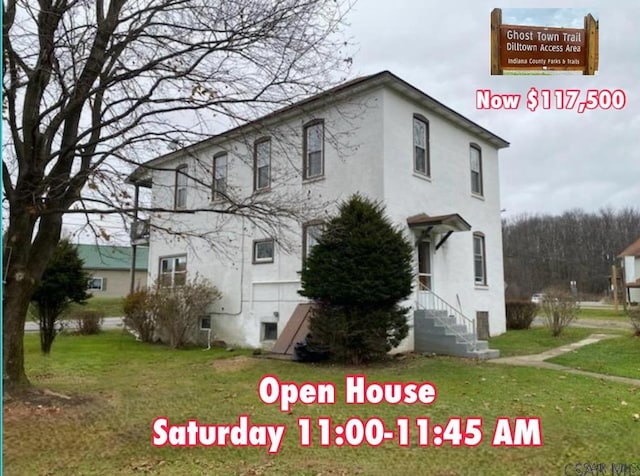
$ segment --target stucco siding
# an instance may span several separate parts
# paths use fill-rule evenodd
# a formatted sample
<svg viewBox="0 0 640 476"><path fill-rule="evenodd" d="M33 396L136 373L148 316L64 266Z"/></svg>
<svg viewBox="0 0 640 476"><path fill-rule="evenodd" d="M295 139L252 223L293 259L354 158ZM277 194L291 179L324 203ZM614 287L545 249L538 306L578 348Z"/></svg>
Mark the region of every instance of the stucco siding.
<svg viewBox="0 0 640 476"><path fill-rule="evenodd" d="M238 200L264 200L287 204L307 213L309 219L325 220L335 214L339 203L355 193L385 204L388 216L414 242L417 236L406 226L408 216L424 213L431 215L458 213L472 225L472 231L453 233L434 256L434 290L456 307L460 303L464 313L474 319L477 311L489 311L491 334L504 332L504 306L497 148L386 87L378 86L358 91L339 101L329 98L320 105L290 113L283 120L260 123L242 133L225 135L192 153L170 157L161 167L172 169L187 163L188 171L187 208L204 210L193 213L166 213L153 216L149 262L151 282L158 276L160 261L163 257L186 255L188 276L193 277L197 274L207 279L221 291L223 297L211 306L213 338L244 346L269 347L274 341L263 339L264 323L277 323L278 333L283 330L297 303L306 301L298 294L303 247L303 227L291 219L274 231L241 217L204 211L208 209L224 209L226 202L211 202L212 158L224 150L228 156L227 193ZM310 180L303 180L303 126L313 120L324 120L324 175ZM413 172L413 116L416 112L429 120L431 176L428 180ZM255 140L271 137L271 185L269 190L254 192L253 160ZM158 206L173 207L175 191L175 172L157 171L153 174L153 202ZM485 235L487 287L474 286L473 231L481 231ZM471 194L469 146L471 141L481 147L484 196L478 197ZM253 263L254 240L275 238L273 262ZM173 237L164 231L187 233L187 237ZM411 335L400 350L412 349Z"/></svg>

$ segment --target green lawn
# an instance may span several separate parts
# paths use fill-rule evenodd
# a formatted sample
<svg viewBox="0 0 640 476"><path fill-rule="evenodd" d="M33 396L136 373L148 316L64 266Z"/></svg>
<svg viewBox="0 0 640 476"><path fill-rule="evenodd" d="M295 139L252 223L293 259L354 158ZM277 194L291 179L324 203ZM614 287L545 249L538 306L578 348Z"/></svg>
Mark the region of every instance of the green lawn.
<svg viewBox="0 0 640 476"><path fill-rule="evenodd" d="M613 320L615 321L620 320L628 320L628 318L621 306L617 312L612 309L606 309L584 308L579 310L577 315L579 319L590 319Z"/></svg>
<svg viewBox="0 0 640 476"><path fill-rule="evenodd" d="M505 357L509 356L537 354L553 348L558 347L584 339L593 333L594 329L589 328L567 327L559 337L553 337L548 329L543 327L537 327L526 330L511 330L502 335L490 339L489 344L491 348L500 350L501 356Z"/></svg>
<svg viewBox="0 0 640 476"><path fill-rule="evenodd" d="M118 332L106 332L96 336L59 336L49 358L40 355L36 335L25 337L28 374L35 385L82 398L55 408L11 402L4 405L4 475L70 474L249 475L366 475L409 474L466 475L562 474L563 467L584 462L634 462L638 455L640 424L633 415L640 412L640 388L547 370L513 367L453 358L412 356L369 367L313 365L254 358L246 351L228 352L220 349L177 351L136 342L131 336ZM337 424L351 417L380 417L391 427L397 417L430 417L432 424L444 424L451 416L483 418L484 441L476 447L418 447L414 427L410 447L405 448L388 441L378 447L319 447L315 430L312 447L304 448L299 445L297 418L331 416ZM151 444L151 423L158 415L180 424L191 418L210 424L237 422L240 414L249 414L252 423L288 425L280 454L270 456L264 448L154 448ZM438 390L437 400L431 405L346 405L343 400L346 374L366 374L368 381L391 382L431 382ZM258 381L266 374L273 374L283 381L336 383L338 399L336 405L297 405L288 413L260 402L257 392ZM542 425L543 446L524 448L492 447L490 439L497 417L538 416ZM522 339L518 334L510 333L502 339L502 348L518 348L506 341ZM520 331L534 337L536 331Z"/></svg>
<svg viewBox="0 0 640 476"><path fill-rule="evenodd" d="M623 336L598 342L548 360L550 362L575 368L600 373L640 379L640 338L628 334Z"/></svg>
<svg viewBox="0 0 640 476"><path fill-rule="evenodd" d="M102 312L105 317L120 317L124 315L122 308L123 298L111 297L96 297L94 296L89 299L86 304L82 305L76 304L72 304L65 314L67 316L71 316L74 310L96 310Z"/></svg>

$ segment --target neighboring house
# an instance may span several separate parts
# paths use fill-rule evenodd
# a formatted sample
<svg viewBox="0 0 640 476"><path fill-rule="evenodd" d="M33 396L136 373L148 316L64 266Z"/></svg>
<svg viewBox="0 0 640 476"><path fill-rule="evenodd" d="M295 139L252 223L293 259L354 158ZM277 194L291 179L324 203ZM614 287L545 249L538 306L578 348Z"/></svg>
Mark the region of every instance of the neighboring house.
<svg viewBox="0 0 640 476"><path fill-rule="evenodd" d="M432 317L444 324L456 318L462 326L449 326L477 350L474 333L477 319L479 334L494 335L505 332L505 315L498 162L498 150L509 146L507 142L387 71L348 82L255 121L147 162L130 176L130 182L152 188L153 205L181 209L226 207L225 195L239 199L250 197L280 201L298 209L329 202L324 211L303 224L291 223L291 228L276 232L258 228L247 219L208 212L155 214L151 225L149 258L151 280L160 275L168 285L183 283L186 273L206 276L222 293L222 299L211 306L211 316L203 319L203 327L212 326L214 337L237 345L271 347L298 305L307 301L298 294L303 259L322 232L322 219L336 212L338 202L357 192L385 204L387 216L403 230L415 249L415 294L407 304L420 312L409 314L412 331L400 348L459 354L463 351L441 349L438 343L449 338L429 339L441 333L423 320ZM172 238L158 230L170 227L173 231L187 230L196 235L214 232L216 251L204 241Z"/></svg>
<svg viewBox="0 0 640 476"><path fill-rule="evenodd" d="M624 284L626 291L626 296L627 302L634 303L640 303L640 237L617 256L622 262L623 271L622 275Z"/></svg>
<svg viewBox="0 0 640 476"><path fill-rule="evenodd" d="M87 288L94 296L103 297L125 297L130 292L131 274L132 248L127 246L106 246L91 244L77 244L79 257L84 260L84 269L92 275ZM147 283L148 247L137 247L136 256L134 287L145 287Z"/></svg>

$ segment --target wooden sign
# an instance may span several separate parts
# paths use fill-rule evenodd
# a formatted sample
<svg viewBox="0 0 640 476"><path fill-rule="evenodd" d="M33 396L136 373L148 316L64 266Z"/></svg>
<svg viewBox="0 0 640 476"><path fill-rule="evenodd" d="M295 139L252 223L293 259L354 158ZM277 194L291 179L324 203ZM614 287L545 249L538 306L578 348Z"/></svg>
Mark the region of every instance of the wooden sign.
<svg viewBox="0 0 640 476"><path fill-rule="evenodd" d="M494 9L491 16L492 44L491 70L493 75L502 74L504 70L581 71L585 74L594 74L598 65L598 24L590 13L585 18L585 29L544 27L519 25L505 25L501 23L501 9Z"/></svg>

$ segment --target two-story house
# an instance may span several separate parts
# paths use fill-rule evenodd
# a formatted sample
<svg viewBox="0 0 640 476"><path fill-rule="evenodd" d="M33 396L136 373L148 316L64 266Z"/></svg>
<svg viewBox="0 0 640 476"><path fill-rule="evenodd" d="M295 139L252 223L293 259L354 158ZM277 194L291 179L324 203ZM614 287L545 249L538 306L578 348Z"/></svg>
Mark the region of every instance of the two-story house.
<svg viewBox="0 0 640 476"><path fill-rule="evenodd" d="M622 266L622 279L626 294L625 298L628 303L636 303L640 302L640 238L622 251L618 256Z"/></svg>
<svg viewBox="0 0 640 476"><path fill-rule="evenodd" d="M322 219L334 213L339 202L356 193L384 203L388 216L415 246L415 295L409 304L417 311L408 316L412 331L399 350L419 350L468 355L437 345L455 334L473 352L487 348L476 345L477 335L496 335L505 331L505 313L498 163L498 151L509 143L387 71L355 79L264 117L150 161L133 173L131 180L152 188L153 206L172 207L179 213L154 214L150 233L149 266L151 281L159 277L165 285L179 285L187 274L205 276L222 292L223 298L212 305L210 316L202 318L203 331L210 326L214 337L243 346L268 347L280 336L295 308L306 300L298 294L302 261L322 231ZM237 215L211 212L228 206L229 198L291 209L289 224L260 225ZM435 319L450 331L439 332L426 319ZM187 214L178 212L193 209L200 211ZM306 218L294 220L308 212Z"/></svg>

